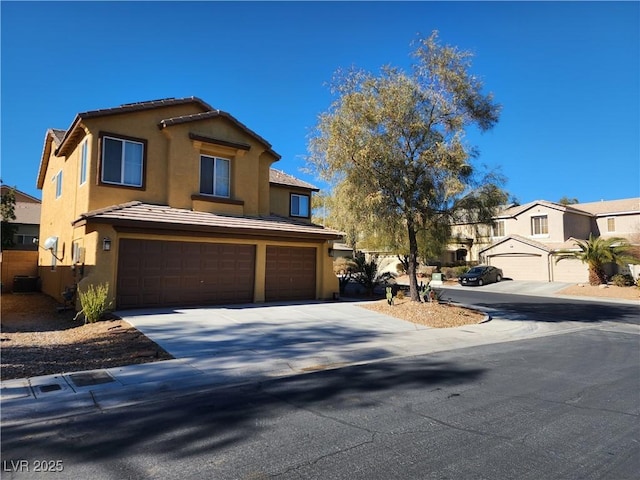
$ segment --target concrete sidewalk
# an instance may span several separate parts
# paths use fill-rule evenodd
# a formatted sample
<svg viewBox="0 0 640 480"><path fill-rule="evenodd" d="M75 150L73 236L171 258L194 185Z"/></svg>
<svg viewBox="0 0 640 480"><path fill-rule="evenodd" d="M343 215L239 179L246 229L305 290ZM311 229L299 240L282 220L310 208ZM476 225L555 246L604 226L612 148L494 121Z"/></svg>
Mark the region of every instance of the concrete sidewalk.
<svg viewBox="0 0 640 480"><path fill-rule="evenodd" d="M1 396L1 421L6 424L112 408L125 405L152 401L168 396L176 396L210 388L256 382L281 377L383 360L567 332L594 327L575 322L545 323L499 318L480 324L448 329L434 329L396 319L359 307L357 303L330 303L217 307L194 309L140 310L117 313L172 354L175 360L89 371L2 381Z"/></svg>

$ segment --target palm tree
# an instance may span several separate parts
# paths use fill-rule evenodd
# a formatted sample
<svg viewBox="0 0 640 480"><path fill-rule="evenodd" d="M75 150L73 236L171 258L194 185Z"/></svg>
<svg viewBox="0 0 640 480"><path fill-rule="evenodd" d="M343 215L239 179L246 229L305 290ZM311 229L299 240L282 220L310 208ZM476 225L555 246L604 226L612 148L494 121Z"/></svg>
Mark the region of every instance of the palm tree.
<svg viewBox="0 0 640 480"><path fill-rule="evenodd" d="M606 283L606 276L604 270L604 265L608 263L615 263L619 265L630 264L637 264L638 260L630 252L632 246L628 243L626 239L618 237L606 238L594 237L591 233L588 240L574 240L578 250L560 250L556 252L556 263L565 259L577 259L588 265L589 273L589 282L592 286Z"/></svg>

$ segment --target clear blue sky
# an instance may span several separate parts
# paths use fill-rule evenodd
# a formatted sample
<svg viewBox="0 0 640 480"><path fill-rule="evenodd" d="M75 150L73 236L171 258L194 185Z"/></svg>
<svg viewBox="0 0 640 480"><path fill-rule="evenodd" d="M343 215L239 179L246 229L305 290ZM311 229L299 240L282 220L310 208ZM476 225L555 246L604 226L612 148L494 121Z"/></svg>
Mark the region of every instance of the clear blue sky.
<svg viewBox="0 0 640 480"><path fill-rule="evenodd" d="M271 143L283 159L274 166L322 187L319 181L301 172L307 150L307 136L319 113L326 110L332 100L326 84L336 69L353 65L377 72L384 63L408 68L411 41L439 29L441 41L475 52L473 70L504 107L498 126L483 135L472 133L468 139L480 149L480 162L494 168L499 167L508 179L507 190L523 203L538 199L556 201L566 195L584 202L640 196L640 37L640 2L539 2L531 3L509 2L318 2L204 2L184 3L162 2L1 2L1 175L4 182L39 198L35 184L46 128L67 129L78 112L157 98L195 96L233 115Z"/></svg>

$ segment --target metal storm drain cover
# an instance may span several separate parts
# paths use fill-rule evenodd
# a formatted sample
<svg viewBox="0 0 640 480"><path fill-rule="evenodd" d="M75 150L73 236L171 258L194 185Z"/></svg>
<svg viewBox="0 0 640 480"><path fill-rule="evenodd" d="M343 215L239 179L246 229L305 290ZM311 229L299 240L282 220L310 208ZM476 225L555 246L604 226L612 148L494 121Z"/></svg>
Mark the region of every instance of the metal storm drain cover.
<svg viewBox="0 0 640 480"><path fill-rule="evenodd" d="M80 387L96 385L113 382L115 381L113 377L106 372L102 371L97 371L95 372L86 372L73 374L69 374L68 376L76 386Z"/></svg>

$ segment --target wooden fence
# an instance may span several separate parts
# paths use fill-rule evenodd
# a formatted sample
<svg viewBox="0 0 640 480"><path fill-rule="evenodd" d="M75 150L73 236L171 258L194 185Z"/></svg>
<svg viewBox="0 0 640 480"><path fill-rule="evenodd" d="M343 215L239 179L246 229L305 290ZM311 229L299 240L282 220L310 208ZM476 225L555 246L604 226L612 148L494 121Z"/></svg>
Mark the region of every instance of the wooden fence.
<svg viewBox="0 0 640 480"><path fill-rule="evenodd" d="M38 251L5 250L0 253L2 292L12 292L14 281L14 277L19 276L38 277Z"/></svg>

